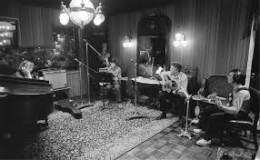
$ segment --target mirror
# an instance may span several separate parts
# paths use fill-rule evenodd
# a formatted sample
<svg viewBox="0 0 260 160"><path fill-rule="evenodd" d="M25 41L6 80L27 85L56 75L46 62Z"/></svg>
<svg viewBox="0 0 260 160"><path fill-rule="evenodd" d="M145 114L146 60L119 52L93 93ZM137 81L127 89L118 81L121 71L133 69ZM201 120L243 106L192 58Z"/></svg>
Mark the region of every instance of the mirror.
<svg viewBox="0 0 260 160"><path fill-rule="evenodd" d="M167 16L160 14L150 14L152 15L145 16L139 21L138 28L138 48L137 61L138 63L137 76L141 76L147 78L152 77L159 66L163 67L167 67L170 61L168 50L169 46L168 44L169 40L169 34L171 26L171 20Z"/></svg>

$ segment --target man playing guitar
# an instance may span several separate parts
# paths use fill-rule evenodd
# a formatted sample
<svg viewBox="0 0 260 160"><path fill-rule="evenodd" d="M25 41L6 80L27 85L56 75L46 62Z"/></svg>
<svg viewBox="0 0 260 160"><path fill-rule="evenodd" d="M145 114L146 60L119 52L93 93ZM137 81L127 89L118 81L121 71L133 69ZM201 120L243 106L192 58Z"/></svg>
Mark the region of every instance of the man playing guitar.
<svg viewBox="0 0 260 160"><path fill-rule="evenodd" d="M171 108L172 104L174 104L174 108L178 110L179 119L183 115L185 108L185 100L188 96L187 89L188 80L186 74L182 72L181 71L182 67L180 64L176 63L172 63L170 69L170 71L161 72L160 75L162 79L162 90L160 94L160 108L162 111L162 113L159 119L166 118L166 112L168 112Z"/></svg>

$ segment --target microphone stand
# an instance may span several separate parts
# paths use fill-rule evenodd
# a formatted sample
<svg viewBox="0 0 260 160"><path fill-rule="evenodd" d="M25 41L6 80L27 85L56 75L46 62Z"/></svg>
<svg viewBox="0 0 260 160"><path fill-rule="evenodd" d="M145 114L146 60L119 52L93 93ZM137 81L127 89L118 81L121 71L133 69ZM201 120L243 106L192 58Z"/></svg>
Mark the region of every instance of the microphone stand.
<svg viewBox="0 0 260 160"><path fill-rule="evenodd" d="M191 139L191 135L188 130L188 123L189 109L189 105L190 97L192 97L188 95L186 98L187 104L186 112L185 123L185 129L180 131L182 132L181 133L177 135L180 137L185 137L189 139L190 141Z"/></svg>
<svg viewBox="0 0 260 160"><path fill-rule="evenodd" d="M134 71L135 71L134 74L135 78L134 79L134 88L135 92L134 99L134 105L137 106L137 88L138 90L137 85L137 63L133 61L135 60L131 59L131 61L134 65L135 66Z"/></svg>
<svg viewBox="0 0 260 160"><path fill-rule="evenodd" d="M137 79L136 81L137 77L137 63L134 63L135 67L135 98L134 103L136 107L137 105L137 88L138 90L137 83Z"/></svg>
<svg viewBox="0 0 260 160"><path fill-rule="evenodd" d="M78 104L76 108L79 109L80 109L93 105L90 103L90 99L89 86L89 79L88 66L86 65L82 62L77 59L75 59L78 63L79 67L80 79L80 97L81 101L80 104ZM88 87L87 85L88 91L88 104L85 104L83 100L83 93L82 86L83 88L82 73L82 68L83 66L87 68L87 79Z"/></svg>

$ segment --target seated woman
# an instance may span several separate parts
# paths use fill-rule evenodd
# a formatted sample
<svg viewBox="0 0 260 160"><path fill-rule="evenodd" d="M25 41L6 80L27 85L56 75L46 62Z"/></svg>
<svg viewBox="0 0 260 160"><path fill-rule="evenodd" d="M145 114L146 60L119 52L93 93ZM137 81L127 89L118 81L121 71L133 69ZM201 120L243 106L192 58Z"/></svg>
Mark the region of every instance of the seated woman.
<svg viewBox="0 0 260 160"><path fill-rule="evenodd" d="M32 73L32 72L34 68L34 63L30 61L26 60L25 60L21 62L15 74L16 77L22 78L26 78L31 79L35 78ZM48 121L47 116L43 115L40 117L39 118L37 122L38 125L40 130L44 130L48 128Z"/></svg>
<svg viewBox="0 0 260 160"><path fill-rule="evenodd" d="M202 129L205 131L205 135L199 140L195 143L198 145L203 146L211 144L211 139L218 135L216 134L221 132L223 130L222 128L226 122L232 119L237 119L241 120L248 119L247 111L244 109L246 108L241 106L245 105L247 101L248 102L250 98L250 94L248 90L245 89L243 85L245 80L245 75L241 74L240 70L235 69L230 71L227 78L228 78L228 83L232 84L233 88L232 100L230 104L230 106L222 104L222 102L218 100L216 101L216 105L207 107L204 112L206 112L201 116L203 117L200 121Z"/></svg>
<svg viewBox="0 0 260 160"><path fill-rule="evenodd" d="M15 77L23 78L27 78L32 79L33 77L32 72L34 67L34 63L27 60L25 60L21 62L15 74L17 76Z"/></svg>
<svg viewBox="0 0 260 160"><path fill-rule="evenodd" d="M159 119L166 118L166 112L169 111L172 104L173 103L178 111L179 119L184 114L185 108L185 100L188 96L187 89L188 81L187 77L185 73L181 72L182 67L180 64L176 63L172 63L171 66L170 71L167 71L160 73L162 79L164 83L163 86L163 90L160 95L160 109L162 110L162 114L159 118ZM172 86L172 82L175 83L175 86Z"/></svg>
<svg viewBox="0 0 260 160"><path fill-rule="evenodd" d="M121 68L119 67L116 59L112 59L110 63L110 66L108 68L108 72L112 73L113 77L113 82L112 84L107 86L108 89L113 89L114 92L116 96L116 101L119 102L121 101L121 93L120 80L122 76L121 73Z"/></svg>

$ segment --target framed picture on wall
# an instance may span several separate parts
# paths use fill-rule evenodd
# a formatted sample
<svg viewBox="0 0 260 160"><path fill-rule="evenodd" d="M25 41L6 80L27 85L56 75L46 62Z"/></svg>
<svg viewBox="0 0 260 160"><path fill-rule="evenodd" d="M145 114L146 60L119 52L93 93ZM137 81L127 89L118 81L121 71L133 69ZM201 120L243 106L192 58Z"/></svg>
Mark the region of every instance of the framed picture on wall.
<svg viewBox="0 0 260 160"><path fill-rule="evenodd" d="M5 17L1 17L0 15L0 48L5 47L15 47L15 48L19 46L19 40L20 36L19 31L19 20L17 18Z"/></svg>

